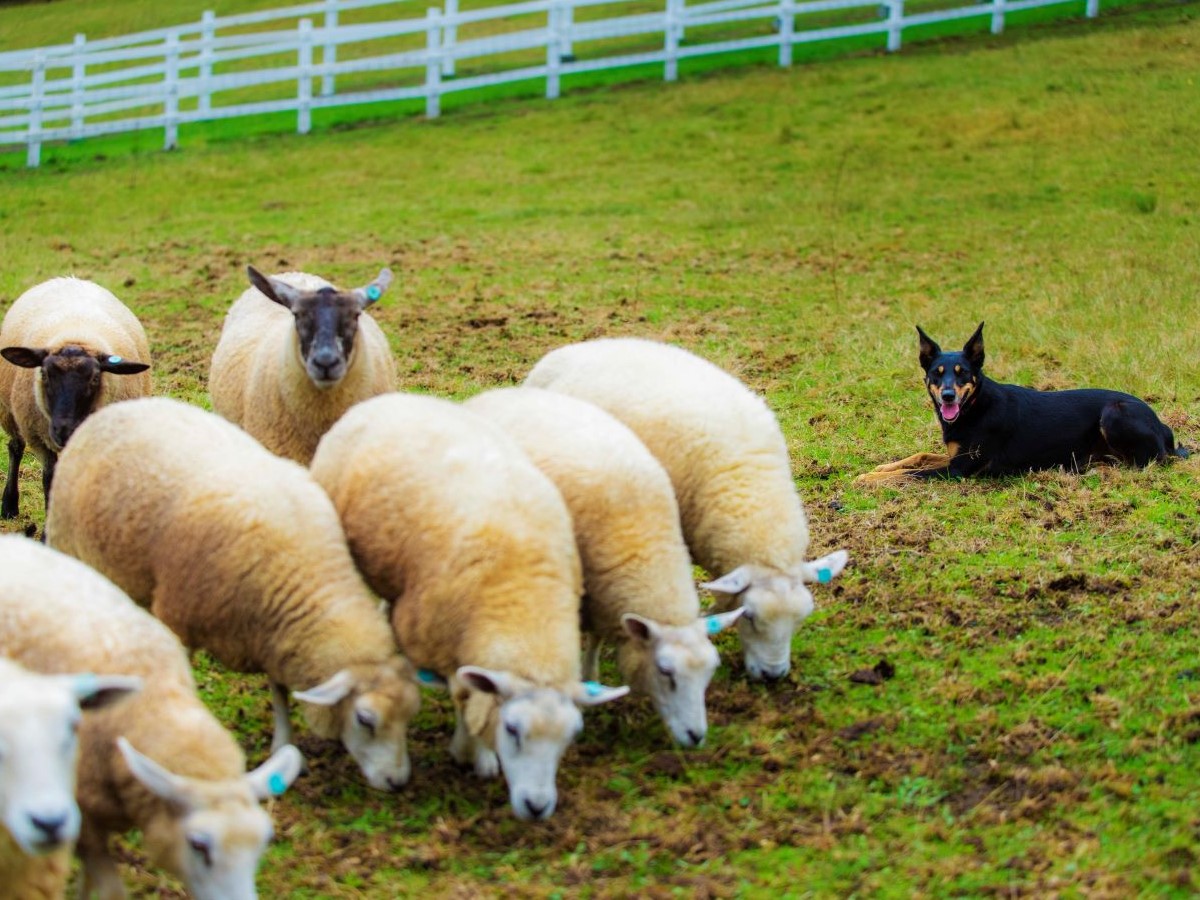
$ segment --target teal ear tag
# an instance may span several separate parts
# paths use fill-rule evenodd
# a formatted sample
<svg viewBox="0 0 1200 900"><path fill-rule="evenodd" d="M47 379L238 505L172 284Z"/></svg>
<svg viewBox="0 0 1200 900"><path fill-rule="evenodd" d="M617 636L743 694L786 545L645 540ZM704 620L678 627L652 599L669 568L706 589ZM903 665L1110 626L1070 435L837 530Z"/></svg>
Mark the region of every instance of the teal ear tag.
<svg viewBox="0 0 1200 900"><path fill-rule="evenodd" d="M287 783L281 774L277 773L272 773L268 779L267 785L269 790L273 796L280 796L287 790Z"/></svg>
<svg viewBox="0 0 1200 900"><path fill-rule="evenodd" d="M123 358L118 355L109 355L107 362L111 365L115 365L119 364L123 362Z"/></svg>
<svg viewBox="0 0 1200 900"><path fill-rule="evenodd" d="M83 697L89 697L97 691L98 687L98 679L94 674L88 673L84 673L76 676L74 680L74 688L77 694Z"/></svg>
<svg viewBox="0 0 1200 900"><path fill-rule="evenodd" d="M598 697L603 691L603 687L598 682L592 681L582 682L586 693L589 697Z"/></svg>
<svg viewBox="0 0 1200 900"><path fill-rule="evenodd" d="M817 578L819 583L828 583L832 580L833 574L831 569L825 567L817 569Z"/></svg>
<svg viewBox="0 0 1200 900"><path fill-rule="evenodd" d="M419 669L417 672L418 681L426 685L440 685L443 681L436 673L431 670L425 669Z"/></svg>
<svg viewBox="0 0 1200 900"><path fill-rule="evenodd" d="M708 634L714 635L720 632L721 628L721 624L715 616L711 616L706 618L706 626Z"/></svg>
<svg viewBox="0 0 1200 900"><path fill-rule="evenodd" d="M370 301L377 301L382 295L382 289L376 284L370 284L366 290L366 295Z"/></svg>

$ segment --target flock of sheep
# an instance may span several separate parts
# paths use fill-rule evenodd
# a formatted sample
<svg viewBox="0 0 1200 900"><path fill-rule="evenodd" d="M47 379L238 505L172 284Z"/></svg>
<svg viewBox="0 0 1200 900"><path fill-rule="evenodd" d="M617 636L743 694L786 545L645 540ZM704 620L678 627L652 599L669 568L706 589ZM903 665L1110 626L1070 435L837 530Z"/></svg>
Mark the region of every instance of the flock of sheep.
<svg viewBox="0 0 1200 900"><path fill-rule="evenodd" d="M62 897L72 847L82 861L83 896L124 897L108 838L137 827L151 862L178 876L196 898L248 899L272 823L258 801L284 792L304 765L290 738L289 693L315 733L341 741L373 788L395 791L411 777L405 733L420 704L421 685L449 689L457 716L450 753L481 776L505 775L514 815L532 821L554 813L558 761L584 725L580 709L638 691L648 696L678 745L698 747L707 735L705 692L719 661L711 636L736 625L750 678L777 679L789 672L792 634L813 607L810 584L832 580L848 562L844 550L808 561L808 528L779 425L764 403L732 376L681 348L639 339L603 339L557 348L535 365L522 386L488 391L463 403L400 392L387 339L365 310L389 287L389 270L361 289L341 290L309 274L265 276L250 268L252 286L229 309L208 381L215 414L172 399L150 397L149 346L137 318L109 292L88 281L59 277L28 290L7 310L0 332L0 424L8 434L9 468L0 515L18 515L18 470L26 447L42 461L47 546L19 536L0 537L0 882L18 897ZM202 648L232 671L267 673L275 712L272 756L247 774L243 751L197 696L187 651ZM597 682L600 644L614 644L624 688ZM692 563L714 575L715 613L702 615Z"/></svg>

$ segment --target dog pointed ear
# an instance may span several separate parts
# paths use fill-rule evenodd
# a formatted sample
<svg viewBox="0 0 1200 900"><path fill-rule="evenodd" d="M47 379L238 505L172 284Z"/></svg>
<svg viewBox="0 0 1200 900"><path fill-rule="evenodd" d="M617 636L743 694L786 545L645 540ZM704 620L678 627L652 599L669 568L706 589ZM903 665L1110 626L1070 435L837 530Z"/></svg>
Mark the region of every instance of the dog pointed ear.
<svg viewBox="0 0 1200 900"><path fill-rule="evenodd" d="M984 323L982 321L975 332L964 346L963 352L969 362L977 371L982 369L984 363L985 357L983 334Z"/></svg>
<svg viewBox="0 0 1200 900"><path fill-rule="evenodd" d="M940 346L935 342L924 332L918 324L917 329L919 336L919 361L922 368L927 370L933 359L942 353Z"/></svg>

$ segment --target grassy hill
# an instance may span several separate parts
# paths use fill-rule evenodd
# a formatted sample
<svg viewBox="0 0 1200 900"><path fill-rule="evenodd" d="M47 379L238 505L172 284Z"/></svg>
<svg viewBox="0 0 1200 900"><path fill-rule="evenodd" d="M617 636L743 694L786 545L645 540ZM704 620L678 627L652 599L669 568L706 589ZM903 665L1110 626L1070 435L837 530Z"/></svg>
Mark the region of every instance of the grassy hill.
<svg viewBox="0 0 1200 900"><path fill-rule="evenodd" d="M279 834L259 877L263 897L473 896L504 891L524 896L1166 895L1196 890L1200 676L1195 657L1199 464L893 488L859 489L852 478L875 464L939 445L917 366L915 324L952 347L985 320L990 374L1037 387L1108 386L1146 396L1186 444L1199 444L1200 146L1200 7L1175 4L1103 20L782 70L752 68L668 86L636 85L571 95L557 102L469 108L435 123L382 121L299 136L238 137L159 154L157 134L102 161L82 152L37 171L0 170L0 307L43 278L69 272L105 283L139 313L152 339L156 390L205 405L205 374L224 311L244 287L244 266L307 270L355 284L389 263L399 280L374 313L391 338L406 386L455 398L520 379L540 354L568 340L633 333L679 342L726 366L764 394L781 419L812 522L814 551L849 548L852 567L817 596L818 610L796 637L791 681L768 688L746 684L734 640L722 639L723 666L709 693L713 729L703 750L677 753L643 701L594 712L560 772L560 810L548 824L525 826L508 813L502 784L482 784L449 762L450 705L431 695L412 737L414 782L397 797L368 792L339 748L304 737L312 773L273 806ZM200 659L205 696L260 760L271 727L267 691L259 680L231 676ZM40 471L27 463L17 531L40 525ZM158 874L129 870L140 896L174 895ZM848 678L884 658L896 676L874 687Z"/></svg>

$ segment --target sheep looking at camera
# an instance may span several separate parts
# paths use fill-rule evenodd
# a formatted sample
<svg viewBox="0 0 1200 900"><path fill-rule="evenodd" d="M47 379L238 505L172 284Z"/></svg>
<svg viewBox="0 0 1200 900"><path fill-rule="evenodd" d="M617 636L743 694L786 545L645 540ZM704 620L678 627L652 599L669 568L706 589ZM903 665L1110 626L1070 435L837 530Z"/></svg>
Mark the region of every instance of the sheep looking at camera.
<svg viewBox="0 0 1200 900"><path fill-rule="evenodd" d="M303 467L270 453L242 430L211 413L168 398L153 398L118 405L92 416L79 430L60 460L57 491L46 522L48 543L94 566L167 624L189 648L203 648L235 672L266 672L272 684L276 748L291 741L286 687L295 689L311 728L325 738L340 738L374 788L395 791L411 777L405 729L421 702L414 672L398 651L389 624L355 568L334 505Z"/></svg>
<svg viewBox="0 0 1200 900"><path fill-rule="evenodd" d="M598 407L563 394L532 388L507 388L481 393L464 404L503 428L560 490L571 514L582 563L584 584L583 623L591 635L584 677L597 678L599 641L616 643L621 677L634 689L649 696L677 743L690 748L703 742L708 727L704 693L720 661L709 637L736 622L740 609L702 619L690 559L682 536L677 505L667 473L628 427Z"/></svg>
<svg viewBox="0 0 1200 900"><path fill-rule="evenodd" d="M93 282L62 276L30 288L12 304L0 325L0 356L8 362L0 364L0 426L8 435L8 473L0 505L0 518L12 519L18 515L18 477L23 451L28 447L43 464L43 493L48 504L57 456L82 420L94 410L117 401L150 394L150 352L144 330L135 315L110 292Z"/></svg>
<svg viewBox="0 0 1200 900"><path fill-rule="evenodd" d="M539 360L525 381L528 386L548 388L597 404L629 427L668 471L679 505L683 532L694 561L718 579L704 586L717 593L717 609L729 609L740 603L745 611L738 623L747 671L752 678L779 679L790 670L791 638L798 624L810 615L814 604L807 583L828 581L844 568L848 555L840 550L815 561L806 561L809 539L807 520L792 478L786 442L777 421L764 402L733 376L682 348L644 339L624 338L593 340L556 349Z"/></svg>
<svg viewBox="0 0 1200 900"><path fill-rule="evenodd" d="M248 266L251 286L228 311L212 361L209 385L214 410L250 433L271 451L307 466L322 434L355 402L396 389L396 369L386 337L365 309L381 297L393 278L386 267L369 286L341 292L320 277L296 272L268 277Z"/></svg>
<svg viewBox="0 0 1200 900"><path fill-rule="evenodd" d="M200 700L184 648L168 628L141 609L109 581L75 559L22 537L0 536L0 654L43 673L94 672L101 677L122 672L141 678L142 689L122 702L84 716L80 727L77 796L83 822L76 851L83 861L82 897L96 891L103 900L125 896L121 880L108 846L108 837L136 828L142 831L142 844L151 861L181 879L197 900L248 900L256 896L253 876L272 831L270 819L258 801L281 793L300 771L301 757L294 747L285 747L248 775L242 750Z"/></svg>
<svg viewBox="0 0 1200 900"><path fill-rule="evenodd" d="M450 751L460 763L473 763L478 775L493 776L503 767L514 812L521 819L545 819L557 804L555 778L560 757L583 726L578 707L603 702L628 692L580 682L580 566L569 515L556 489L501 430L476 414L444 399L391 393L362 402L349 411L323 438L311 463L314 477L328 491L342 519L352 551L369 585L391 605L391 620L400 645L413 664L449 680L458 723Z"/></svg>
<svg viewBox="0 0 1200 900"><path fill-rule="evenodd" d="M11 660L0 658L0 871L0 882L9 898L62 898L66 887L70 854L79 833L81 817L75 798L76 771L81 710L99 709L139 688L141 680L125 676L84 674L44 675L29 670Z"/></svg>

